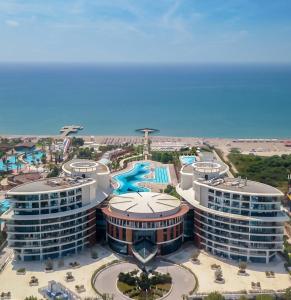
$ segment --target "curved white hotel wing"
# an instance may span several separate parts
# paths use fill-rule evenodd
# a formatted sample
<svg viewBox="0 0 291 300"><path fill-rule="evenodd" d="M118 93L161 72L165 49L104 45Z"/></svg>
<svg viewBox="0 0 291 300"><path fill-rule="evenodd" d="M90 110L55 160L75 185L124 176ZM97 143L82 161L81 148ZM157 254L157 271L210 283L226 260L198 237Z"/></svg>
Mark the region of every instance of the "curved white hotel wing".
<svg viewBox="0 0 291 300"><path fill-rule="evenodd" d="M8 246L14 250L15 258L21 260L44 260L49 258L55 258L78 252L84 249L88 245L93 245L96 241L96 207L109 196L111 192L109 176L109 171L107 167L99 164L96 170L88 169L88 161L78 161L78 167L83 172L76 176L71 176L52 178L30 182L13 188L7 193L11 206L9 210L0 217L6 222ZM93 172L97 173L89 179L88 174Z"/></svg>
<svg viewBox="0 0 291 300"><path fill-rule="evenodd" d="M278 189L261 183L238 178L234 179L223 176L228 170L226 165L209 162L199 162L181 168L181 182L176 188L181 197L194 207L194 238L197 246L206 250L218 256L230 259L267 263L275 256L277 252L282 250L283 244L284 223L288 218L282 209L280 200L283 195Z"/></svg>

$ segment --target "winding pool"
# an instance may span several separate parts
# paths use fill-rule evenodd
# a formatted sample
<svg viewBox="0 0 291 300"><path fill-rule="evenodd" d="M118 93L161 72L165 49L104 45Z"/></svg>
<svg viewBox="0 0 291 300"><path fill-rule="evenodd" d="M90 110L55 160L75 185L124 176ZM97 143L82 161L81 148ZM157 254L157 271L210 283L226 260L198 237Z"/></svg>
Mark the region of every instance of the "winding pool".
<svg viewBox="0 0 291 300"><path fill-rule="evenodd" d="M143 182L148 182L164 184L168 184L169 180L168 167L157 167L152 170L150 168L150 163L146 162L138 162L140 163L135 163L133 167L130 171L119 174L112 178L118 183L118 188L113 192L116 194L121 194L131 192L146 192L151 190L148 188L142 187L137 184ZM154 178L147 178L146 175L148 175L154 171Z"/></svg>

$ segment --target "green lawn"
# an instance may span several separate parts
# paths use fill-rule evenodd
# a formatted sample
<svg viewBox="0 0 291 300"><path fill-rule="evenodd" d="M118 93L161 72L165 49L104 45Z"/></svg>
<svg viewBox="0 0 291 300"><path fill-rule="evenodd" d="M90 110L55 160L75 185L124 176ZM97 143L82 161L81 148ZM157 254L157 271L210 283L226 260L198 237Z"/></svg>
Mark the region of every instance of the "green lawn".
<svg viewBox="0 0 291 300"><path fill-rule="evenodd" d="M132 286L120 281L118 281L117 284L118 289L123 293L125 293L132 290L132 288L133 290L135 286Z"/></svg>

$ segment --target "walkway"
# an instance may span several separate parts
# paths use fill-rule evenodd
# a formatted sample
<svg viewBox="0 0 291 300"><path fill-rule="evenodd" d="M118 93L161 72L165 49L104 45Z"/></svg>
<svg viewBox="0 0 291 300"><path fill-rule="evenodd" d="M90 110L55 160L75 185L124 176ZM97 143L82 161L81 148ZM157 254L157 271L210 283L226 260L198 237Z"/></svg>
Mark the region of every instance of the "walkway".
<svg viewBox="0 0 291 300"><path fill-rule="evenodd" d="M163 273L169 272L171 274L173 283L171 293L164 299L168 300L175 299L177 300L182 299L182 295L189 293L192 288L193 288L195 283L193 275L190 272L183 268L173 264L165 262L159 262L156 271ZM122 295L119 291L116 285L116 281L120 272L128 272L133 270L137 268L136 264L126 262L120 264L114 265L99 274L96 280L95 287L102 293L109 293L110 295L114 294L114 300L124 300L129 298Z"/></svg>

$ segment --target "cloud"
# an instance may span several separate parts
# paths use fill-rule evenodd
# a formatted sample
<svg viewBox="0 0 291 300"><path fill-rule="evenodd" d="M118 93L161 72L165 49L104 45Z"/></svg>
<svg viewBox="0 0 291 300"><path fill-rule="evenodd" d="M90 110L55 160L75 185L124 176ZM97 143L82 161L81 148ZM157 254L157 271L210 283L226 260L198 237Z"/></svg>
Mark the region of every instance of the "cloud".
<svg viewBox="0 0 291 300"><path fill-rule="evenodd" d="M14 20L7 20L6 19L5 24L10 27L14 27L14 28L19 26L20 25L19 22L18 22Z"/></svg>

